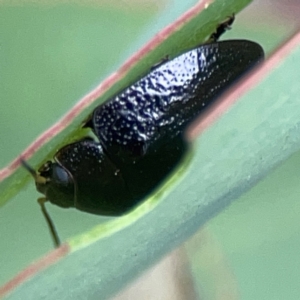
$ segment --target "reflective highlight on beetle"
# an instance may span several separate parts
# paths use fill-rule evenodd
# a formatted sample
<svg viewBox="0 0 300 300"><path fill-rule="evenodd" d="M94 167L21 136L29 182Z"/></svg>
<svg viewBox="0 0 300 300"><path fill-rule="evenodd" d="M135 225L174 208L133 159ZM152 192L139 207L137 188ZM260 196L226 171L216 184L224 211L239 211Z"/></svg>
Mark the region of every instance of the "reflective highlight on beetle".
<svg viewBox="0 0 300 300"><path fill-rule="evenodd" d="M44 203L48 201L64 208L72 207L90 213L101 215L118 216L126 213L139 203L162 182L183 157L187 148L183 133L188 124L211 104L221 92L246 72L263 59L264 54L260 45L251 41L243 40L234 40L215 42L233 21L233 17L221 24L211 36L208 42L182 54L171 60L165 60L156 66L145 76L102 105L95 109L85 125L93 131L98 140L86 138L65 146L58 150L53 160L41 166L37 172L24 162L25 166L35 178L37 190L46 196L39 201L51 231L55 246L59 246L59 240L51 220L46 211Z"/></svg>

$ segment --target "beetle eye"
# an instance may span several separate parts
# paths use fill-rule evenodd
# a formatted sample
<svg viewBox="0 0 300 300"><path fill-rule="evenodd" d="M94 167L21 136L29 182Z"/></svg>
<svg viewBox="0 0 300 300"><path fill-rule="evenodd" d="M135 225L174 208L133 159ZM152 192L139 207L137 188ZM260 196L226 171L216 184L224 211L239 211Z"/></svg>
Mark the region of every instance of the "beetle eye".
<svg viewBox="0 0 300 300"><path fill-rule="evenodd" d="M57 184L64 186L68 185L72 181L70 177L70 176L66 170L57 164L52 164L51 181L55 182Z"/></svg>
<svg viewBox="0 0 300 300"><path fill-rule="evenodd" d="M45 193L45 189L44 185L48 183L49 184L60 186L66 186L73 182L68 172L62 167L59 164L48 161L42 166L41 167L38 171L40 177L45 178L46 182L43 183L41 182L36 181L38 185L38 190L43 193Z"/></svg>
<svg viewBox="0 0 300 300"><path fill-rule="evenodd" d="M58 205L62 207L69 207L74 206L74 184L71 175L59 164L55 162L47 162L39 169L39 173L36 178L43 178L45 181L38 180L36 179L36 187L39 192L45 195L45 198L52 203Z"/></svg>

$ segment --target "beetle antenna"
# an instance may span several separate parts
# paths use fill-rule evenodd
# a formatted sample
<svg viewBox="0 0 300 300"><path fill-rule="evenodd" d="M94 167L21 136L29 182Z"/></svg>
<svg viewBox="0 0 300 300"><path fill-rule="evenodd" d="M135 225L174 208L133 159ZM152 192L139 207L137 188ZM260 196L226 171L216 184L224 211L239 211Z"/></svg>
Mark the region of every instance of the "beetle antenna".
<svg viewBox="0 0 300 300"><path fill-rule="evenodd" d="M36 170L31 167L25 160L21 159L20 161L23 166L33 177L36 183L45 184L47 180L46 179L45 177L39 175L36 171Z"/></svg>

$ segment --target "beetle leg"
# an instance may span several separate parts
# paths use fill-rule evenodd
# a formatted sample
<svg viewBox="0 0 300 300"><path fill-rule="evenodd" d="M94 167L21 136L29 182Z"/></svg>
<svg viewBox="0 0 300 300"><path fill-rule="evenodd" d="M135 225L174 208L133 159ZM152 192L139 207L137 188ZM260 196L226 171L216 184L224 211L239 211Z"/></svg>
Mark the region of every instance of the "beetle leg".
<svg viewBox="0 0 300 300"><path fill-rule="evenodd" d="M226 31L231 29L231 25L232 25L235 19L235 15L233 13L232 16L230 16L223 22L219 24L215 31L215 32L212 33L206 43L207 44L215 42L217 42L221 36L221 35L225 33Z"/></svg>
<svg viewBox="0 0 300 300"><path fill-rule="evenodd" d="M52 220L46 209L45 202L47 202L47 199L45 198L38 198L38 200L37 200L41 207L42 212L45 218L49 229L51 234L54 245L57 249L60 245L60 240L57 233L56 229Z"/></svg>
<svg viewBox="0 0 300 300"><path fill-rule="evenodd" d="M167 55L164 57L158 62L153 65L150 70L152 71L157 68L159 67L168 61L169 61L169 55Z"/></svg>

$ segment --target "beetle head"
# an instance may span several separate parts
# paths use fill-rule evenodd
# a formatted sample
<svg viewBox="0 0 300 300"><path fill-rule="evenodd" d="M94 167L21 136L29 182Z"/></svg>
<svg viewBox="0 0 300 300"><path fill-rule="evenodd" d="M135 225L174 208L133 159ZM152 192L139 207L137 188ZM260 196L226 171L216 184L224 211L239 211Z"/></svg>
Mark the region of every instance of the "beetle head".
<svg viewBox="0 0 300 300"><path fill-rule="evenodd" d="M37 190L41 193L44 194L46 199L52 203L64 208L70 207L74 207L74 185L73 180L70 174L61 166L55 162L48 161L44 164L36 172L26 161L22 160L22 164L30 173L34 178Z"/></svg>

